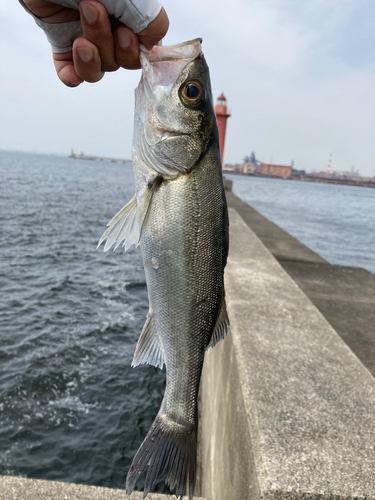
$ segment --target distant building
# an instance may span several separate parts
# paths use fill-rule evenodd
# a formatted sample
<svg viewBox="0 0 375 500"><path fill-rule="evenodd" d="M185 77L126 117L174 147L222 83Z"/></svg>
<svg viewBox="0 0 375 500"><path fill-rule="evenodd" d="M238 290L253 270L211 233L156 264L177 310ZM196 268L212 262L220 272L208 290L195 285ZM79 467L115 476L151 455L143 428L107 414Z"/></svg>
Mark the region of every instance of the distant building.
<svg viewBox="0 0 375 500"><path fill-rule="evenodd" d="M356 181L360 178L358 170L356 171L355 172L353 168L351 171L335 171L333 172L331 177L335 179L350 180Z"/></svg>
<svg viewBox="0 0 375 500"><path fill-rule="evenodd" d="M246 175L254 175L256 168L253 163L242 163L244 164L236 165L235 166L235 172L239 174Z"/></svg>
<svg viewBox="0 0 375 500"><path fill-rule="evenodd" d="M225 164L223 168L223 171L230 172L234 172L235 168L234 165L230 164Z"/></svg>
<svg viewBox="0 0 375 500"><path fill-rule="evenodd" d="M302 179L306 176L306 172L307 171L303 170L292 169L292 177L295 178Z"/></svg>
<svg viewBox="0 0 375 500"><path fill-rule="evenodd" d="M327 172L314 172L309 175L312 177L314 177L324 179L329 179L331 178L331 174L327 174Z"/></svg>
<svg viewBox="0 0 375 500"><path fill-rule="evenodd" d="M311 173L309 177L313 177L323 179L333 180L346 181L359 182L361 179L358 169L356 172L352 167L352 171L336 171L332 172L323 171L316 173Z"/></svg>
<svg viewBox="0 0 375 500"><path fill-rule="evenodd" d="M241 164L236 164L234 167L234 172L238 174L247 175L254 175L256 168L254 164L252 163L245 163Z"/></svg>
<svg viewBox="0 0 375 500"><path fill-rule="evenodd" d="M292 173L293 167L292 165L287 166L285 165L278 165L265 163L261 163L258 168L257 172L264 175L270 175L284 178L288 178L292 177Z"/></svg>

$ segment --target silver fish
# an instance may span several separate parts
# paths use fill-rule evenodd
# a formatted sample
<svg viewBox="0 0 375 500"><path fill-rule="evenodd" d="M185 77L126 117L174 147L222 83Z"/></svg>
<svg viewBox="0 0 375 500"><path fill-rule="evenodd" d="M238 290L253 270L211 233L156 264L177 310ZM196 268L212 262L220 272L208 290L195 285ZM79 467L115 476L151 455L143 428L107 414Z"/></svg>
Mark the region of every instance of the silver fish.
<svg viewBox="0 0 375 500"><path fill-rule="evenodd" d="M189 497L193 499L196 476L196 457L198 414L197 401L205 350L212 347L228 333L229 325L225 302L223 274L228 252L228 214L222 179L218 132L213 104L208 67L201 51L201 40L197 39L181 44L163 47L155 46L150 52L142 47L140 58L143 71L141 81L136 91L135 118L133 144L133 159L136 193L132 199L110 222L99 243L106 241L105 249L122 244L127 249L133 244L141 246L149 297L149 313L135 350L132 366L147 363L161 367L166 366L166 388L161 407L145 439L135 456L127 476L126 487L128 495L132 492L138 479L147 468L144 496L154 487L159 476L166 470L166 482L177 496L182 496L187 488Z"/></svg>

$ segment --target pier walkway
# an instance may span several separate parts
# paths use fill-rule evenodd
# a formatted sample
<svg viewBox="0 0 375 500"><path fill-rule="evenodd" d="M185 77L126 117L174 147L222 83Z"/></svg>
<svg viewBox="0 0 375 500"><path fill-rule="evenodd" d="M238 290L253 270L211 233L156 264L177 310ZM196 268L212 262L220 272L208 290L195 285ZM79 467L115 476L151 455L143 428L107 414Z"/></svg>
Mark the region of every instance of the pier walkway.
<svg viewBox="0 0 375 500"><path fill-rule="evenodd" d="M372 374L375 376L375 275L364 269L331 264L296 239L278 226L267 219L254 209L231 192L227 192L228 205L236 210L237 212L275 258L298 285Z"/></svg>
<svg viewBox="0 0 375 500"><path fill-rule="evenodd" d="M201 383L200 459L201 467L200 495L215 500L239 499L247 500L375 500L375 378L370 372L373 358L365 352L373 348L373 323L372 318L374 294L366 296L373 288L373 275L363 270L331 265L243 202L232 193L227 192L230 217L230 251L225 277L228 314L231 322L231 333L225 340L207 352ZM355 322L355 306L365 315L355 331L346 322ZM358 337L367 339L364 349L358 341ZM332 327L336 324L340 334Z"/></svg>
<svg viewBox="0 0 375 500"><path fill-rule="evenodd" d="M129 496L124 490L68 483L52 481L18 478L10 476L0 476L0 500L143 500L143 492L135 491ZM149 493L146 500L169 500L173 498L169 495ZM197 500L204 500L197 497L193 497ZM189 500L186 496L182 500Z"/></svg>

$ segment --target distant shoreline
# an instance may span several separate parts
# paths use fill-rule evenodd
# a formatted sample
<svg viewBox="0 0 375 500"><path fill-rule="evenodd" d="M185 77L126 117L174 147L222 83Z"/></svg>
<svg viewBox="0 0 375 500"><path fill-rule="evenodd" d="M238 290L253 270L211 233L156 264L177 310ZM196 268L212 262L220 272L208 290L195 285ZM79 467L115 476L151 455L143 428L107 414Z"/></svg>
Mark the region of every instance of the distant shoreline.
<svg viewBox="0 0 375 500"><path fill-rule="evenodd" d="M243 174L227 170L223 170L223 174L231 174L239 176L250 177L255 177L270 178L284 180L288 180L310 182L325 183L351 186L375 188L375 182L365 182L355 181L335 179L318 178L309 176L308 174L302 177L289 177L287 178L273 175L253 174Z"/></svg>
<svg viewBox="0 0 375 500"><path fill-rule="evenodd" d="M106 157L102 157L91 155L86 155L82 153L81 154L77 154L73 152L69 155L69 158L86 160L97 161L108 161L114 163L128 163L133 161L128 159L114 158Z"/></svg>

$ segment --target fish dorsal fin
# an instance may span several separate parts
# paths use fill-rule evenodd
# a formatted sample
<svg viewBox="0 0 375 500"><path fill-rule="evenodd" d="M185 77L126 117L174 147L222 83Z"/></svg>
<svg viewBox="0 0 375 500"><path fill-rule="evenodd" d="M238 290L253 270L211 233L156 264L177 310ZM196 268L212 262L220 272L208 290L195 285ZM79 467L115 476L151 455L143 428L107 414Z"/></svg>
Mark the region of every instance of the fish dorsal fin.
<svg viewBox="0 0 375 500"><path fill-rule="evenodd" d="M164 352L162 348L159 335L156 330L154 319L150 311L147 316L147 319L137 344L131 366L134 367L146 363L158 367L162 370L164 363Z"/></svg>
<svg viewBox="0 0 375 500"><path fill-rule="evenodd" d="M154 194L163 181L164 180L162 175L158 173L153 179L149 181L146 189L142 197L140 204L139 215L141 222L141 227L139 237L139 241L145 233L147 229L148 224L151 205Z"/></svg>
<svg viewBox="0 0 375 500"><path fill-rule="evenodd" d="M114 250L124 241L123 246L125 247L125 251L134 244L137 245L139 240L140 226L138 216L138 208L136 196L134 195L132 199L117 213L107 225L108 227L100 239L98 245L98 247L106 240L104 251L108 250L115 244Z"/></svg>
<svg viewBox="0 0 375 500"><path fill-rule="evenodd" d="M216 322L210 341L207 348L214 347L219 341L223 340L228 333L230 328L229 319L227 313L225 297L224 290L223 295L219 313Z"/></svg>

